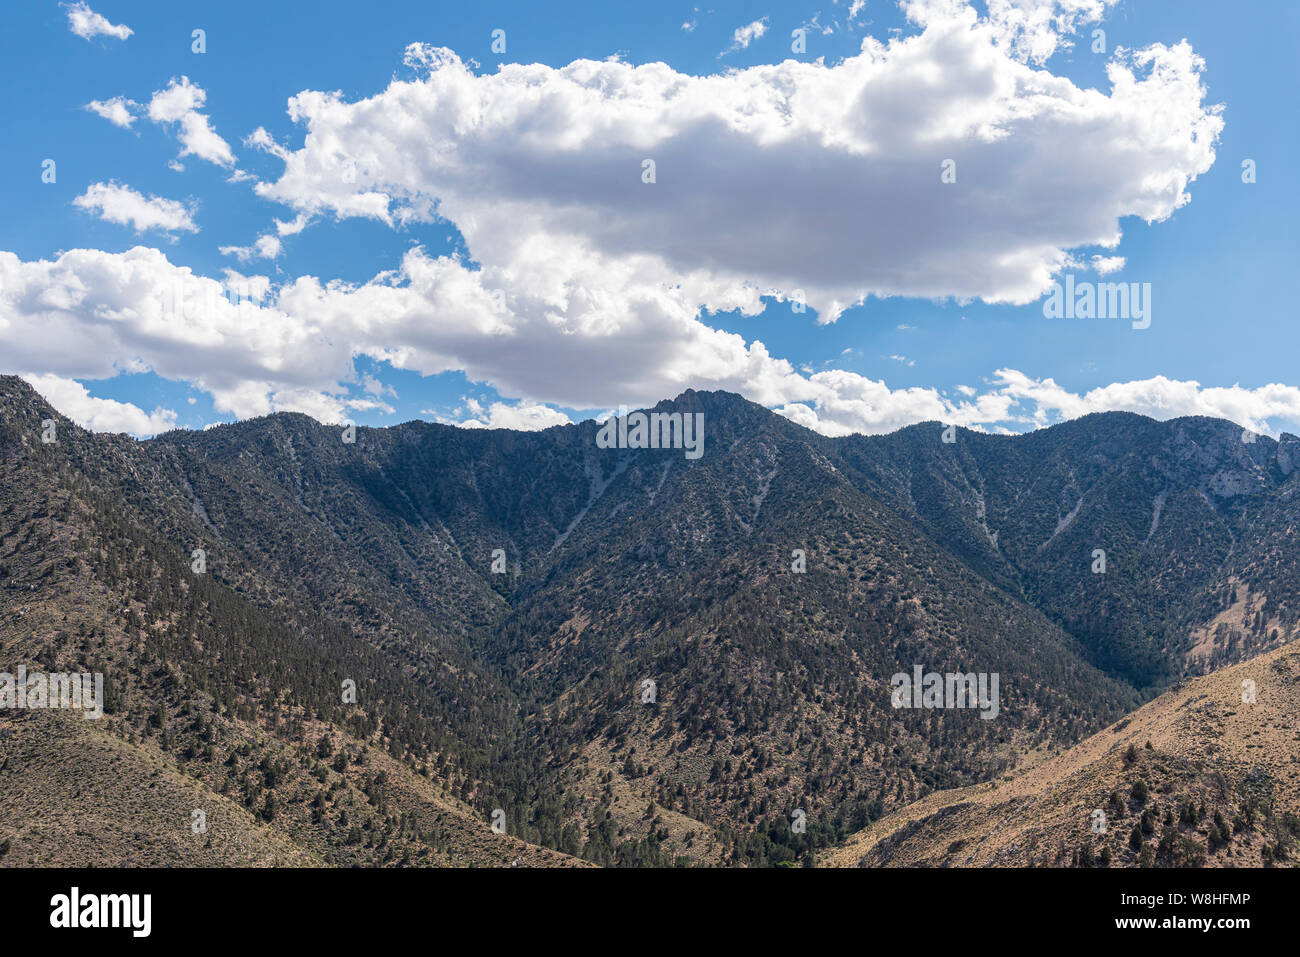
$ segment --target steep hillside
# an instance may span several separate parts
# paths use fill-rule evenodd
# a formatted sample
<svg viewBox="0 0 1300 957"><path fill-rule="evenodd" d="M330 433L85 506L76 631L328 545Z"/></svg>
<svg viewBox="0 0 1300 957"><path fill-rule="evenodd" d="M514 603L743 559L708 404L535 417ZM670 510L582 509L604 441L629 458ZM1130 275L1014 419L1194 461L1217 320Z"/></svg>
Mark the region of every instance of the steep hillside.
<svg viewBox="0 0 1300 957"><path fill-rule="evenodd" d="M704 466L689 467L678 452L644 451L617 459L618 474L549 564L543 587L522 590L493 645L534 706L533 729L519 758L580 752L596 743L604 761L538 765L539 792L562 793L600 776L622 777L639 797L638 814L649 804L711 824L736 837L732 862L787 860L929 790L982 779L1007 768L1021 751L1049 742L1074 739L1137 704L1135 693L1086 664L1075 641L1038 613L986 581L859 489L801 430L730 396L686 396L675 405L704 409L714 450ZM890 706L889 679L916 662L931 668L1004 674L999 720L983 720L975 713L898 712ZM597 814L619 815L605 781ZM789 820L796 809L806 812L807 833L792 833ZM654 681L655 702L642 701L645 681ZM807 571L793 572L795 550L803 552Z"/></svg>
<svg viewBox="0 0 1300 957"><path fill-rule="evenodd" d="M1278 441L1244 432L1230 422L1193 417L1160 423L1128 413L1105 413L1016 437L983 435L956 429L953 443L944 443L939 423L913 427L888 436L846 438L842 451L887 501L992 580L1021 595L1085 643L1091 662L1141 687L1163 686L1185 673L1259 652L1293 635L1300 616L1300 595L1295 594L1295 509L1300 490L1300 439L1286 434ZM1257 606L1249 619L1201 641L1193 632L1234 604L1232 578L1250 583Z"/></svg>
<svg viewBox="0 0 1300 957"><path fill-rule="evenodd" d="M1057 756L977 786L935 793L881 820L818 859L822 866L1292 866L1300 861L1300 647L1294 643L1207 676L1198 677L1152 701L1123 720Z"/></svg>

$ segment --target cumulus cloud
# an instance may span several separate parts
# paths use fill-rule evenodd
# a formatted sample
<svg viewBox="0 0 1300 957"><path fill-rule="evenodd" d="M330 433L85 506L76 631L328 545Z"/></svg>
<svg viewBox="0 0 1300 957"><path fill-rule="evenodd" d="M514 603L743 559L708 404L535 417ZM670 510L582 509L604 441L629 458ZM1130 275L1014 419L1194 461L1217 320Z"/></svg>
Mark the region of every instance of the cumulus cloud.
<svg viewBox="0 0 1300 957"><path fill-rule="evenodd" d="M222 167L232 167L236 159L228 143L215 132L208 116L200 112L206 101L206 92L200 87L191 83L185 75L179 81L173 78L165 89L153 92L147 111L150 121L160 125L175 125L182 148L180 156L193 155Z"/></svg>
<svg viewBox="0 0 1300 957"><path fill-rule="evenodd" d="M518 319L511 305L530 315L545 311L542 300L512 304L490 274L468 269L455 258L432 258L417 248L405 254L400 269L381 273L368 283L351 284L305 276L254 295L233 295L231 287L171 263L161 251L138 246L121 254L75 248L50 261L21 262L13 253L0 253L0 332L6 363L20 369L42 368L74 378L105 378L124 368L149 368L166 378L185 379L212 393L218 410L246 417L309 401L315 409L343 382L354 380L353 358L362 355L426 374L462 369L473 380L493 383L504 396L532 395L562 405L593 408L613 396L630 404L678 393L696 378L736 389L752 380L765 390L789 374L788 363L770 359L760 342L748 347L741 336L714 330L698 322L670 289L659 298L631 304L634 316L601 321L600 310L568 333L557 324ZM336 399L327 402L336 415L340 408Z"/></svg>
<svg viewBox="0 0 1300 957"><path fill-rule="evenodd" d="M136 118L131 110L138 104L122 96L117 96L105 101L92 101L84 107L87 111L93 112L119 127L129 129Z"/></svg>
<svg viewBox="0 0 1300 957"><path fill-rule="evenodd" d="M130 226L138 232L147 230L198 232L198 227L192 219L193 210L180 202L155 196L146 196L124 185L100 182L92 184L84 193L73 200L73 204L79 208L95 213L104 221Z"/></svg>
<svg viewBox="0 0 1300 957"><path fill-rule="evenodd" d="M125 41L133 32L127 25L114 25L103 16L95 12L82 0L77 2L69 4L59 4L66 10L70 30L76 35L88 40L98 35L110 36Z"/></svg>
<svg viewBox="0 0 1300 957"><path fill-rule="evenodd" d="M305 144L293 151L259 135L256 142L286 163L281 178L255 186L259 194L302 213L373 218L394 226L442 217L458 226L473 258L515 285L549 286L548 310L578 323L576 291L588 262L639 287L600 290L606 310L679 287L696 309L757 308L760 294L802 299L826 322L870 296L950 297L1022 304L1040 297L1076 248L1116 246L1124 216L1159 221L1189 201L1188 185L1213 164L1221 111L1206 104L1199 59L1185 42L1126 53L1109 62L1110 92L1087 89L1016 59L993 24L959 3L941 17L935 5L910 4L924 29L885 44L868 37L860 54L831 66L792 60L709 76L686 76L663 64L579 61L558 69L543 65L503 65L493 74L477 75L450 51L414 46L407 59L425 72L354 103L335 93L306 91L290 99L289 116L307 129ZM956 162L957 183L940 182L946 159ZM656 161L656 183L641 182L646 158Z"/></svg>
<svg viewBox="0 0 1300 957"><path fill-rule="evenodd" d="M223 272L222 286L227 297L233 301L238 302L245 300L260 303L266 299L270 289L270 282L269 277L258 275L250 276L244 275L235 270L227 268Z"/></svg>
<svg viewBox="0 0 1300 957"><path fill-rule="evenodd" d="M394 387L369 374L364 374L361 378L361 384L365 391L375 396L389 395L396 398L397 394Z"/></svg>
<svg viewBox="0 0 1300 957"><path fill-rule="evenodd" d="M128 433L141 437L155 435L175 428L177 415L173 410L158 408L149 414L133 404L112 400L92 397L84 386L75 381L48 374L28 374L23 378L57 410L82 427L95 432Z"/></svg>
<svg viewBox="0 0 1300 957"><path fill-rule="evenodd" d="M1063 270L1068 271L1078 270L1087 271L1094 271L1101 275L1107 275L1121 270L1126 264L1126 258L1122 256L1106 256L1095 253L1092 257L1068 255L1062 265Z"/></svg>
<svg viewBox="0 0 1300 957"><path fill-rule="evenodd" d="M104 379L123 371L154 371L163 378L186 381L211 394L218 410L243 418L288 408L308 412L327 422L342 419L342 402L329 391L344 392L338 383L352 379L351 359L322 338L320 327L308 318L285 314L271 305L231 295L221 281L194 275L190 269L173 265L159 250L137 247L118 254L84 249L67 250L56 259L23 262L11 253L0 251L0 338L4 367L17 372L36 370L66 378Z"/></svg>
<svg viewBox="0 0 1300 957"><path fill-rule="evenodd" d="M303 231L309 223L309 218L304 215L300 215L289 221L283 221L279 219L274 220L277 232L280 236L295 235Z"/></svg>

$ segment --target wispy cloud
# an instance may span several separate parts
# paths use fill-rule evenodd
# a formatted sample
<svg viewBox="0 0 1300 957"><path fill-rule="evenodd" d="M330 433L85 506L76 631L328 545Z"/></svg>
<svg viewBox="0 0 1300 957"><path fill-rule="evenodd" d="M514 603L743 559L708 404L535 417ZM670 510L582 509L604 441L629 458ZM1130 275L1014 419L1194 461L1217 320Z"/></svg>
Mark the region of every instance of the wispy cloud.
<svg viewBox="0 0 1300 957"><path fill-rule="evenodd" d="M246 262L253 258L272 259L278 258L283 248L281 240L275 236L270 234L260 235L251 246L241 246L227 245L219 247L219 252L224 255L233 255L241 262Z"/></svg>
<svg viewBox="0 0 1300 957"><path fill-rule="evenodd" d="M768 31L768 18L765 16L746 25L735 29L733 33L733 41L731 46L719 56L746 48L754 41L762 37Z"/></svg>

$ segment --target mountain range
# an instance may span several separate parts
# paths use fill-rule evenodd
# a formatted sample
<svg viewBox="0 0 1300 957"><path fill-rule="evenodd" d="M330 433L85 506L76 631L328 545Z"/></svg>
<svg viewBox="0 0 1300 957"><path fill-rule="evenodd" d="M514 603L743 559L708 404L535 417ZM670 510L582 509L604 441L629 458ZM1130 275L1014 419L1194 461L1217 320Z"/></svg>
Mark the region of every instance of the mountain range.
<svg viewBox="0 0 1300 957"><path fill-rule="evenodd" d="M688 391L648 412L703 416L703 449L607 447L593 421L525 433L412 422L384 429L342 428L290 413L143 440L87 432L57 413L21 379L0 376L0 671L103 674L106 706L99 721L52 709L0 710L0 864L537 865L1092 864L1130 864L1284 863L1297 853L1295 662L1290 645L1300 613L1300 438L1255 436L1224 420L1101 413L1021 435L991 435L929 422L883 436L823 437L732 393ZM890 682L916 670L999 677L996 717L968 708L899 707ZM1234 707L1236 669L1250 670L1259 698ZM1115 825L1094 833L1096 807Z"/></svg>

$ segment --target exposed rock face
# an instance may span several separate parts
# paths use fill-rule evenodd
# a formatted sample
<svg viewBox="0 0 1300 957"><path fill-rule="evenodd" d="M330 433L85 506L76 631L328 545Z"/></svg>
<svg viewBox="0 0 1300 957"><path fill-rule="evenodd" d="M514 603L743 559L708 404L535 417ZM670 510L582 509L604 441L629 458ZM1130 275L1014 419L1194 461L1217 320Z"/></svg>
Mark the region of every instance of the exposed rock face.
<svg viewBox="0 0 1300 957"><path fill-rule="evenodd" d="M1276 460L1278 467L1284 476L1290 476L1300 465L1300 438L1285 432L1278 444Z"/></svg>

